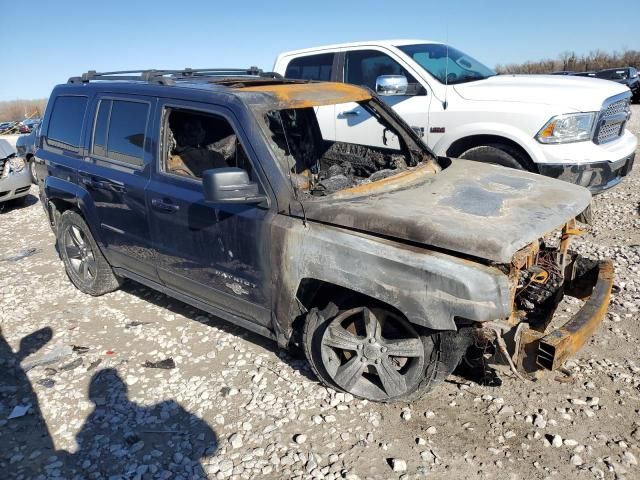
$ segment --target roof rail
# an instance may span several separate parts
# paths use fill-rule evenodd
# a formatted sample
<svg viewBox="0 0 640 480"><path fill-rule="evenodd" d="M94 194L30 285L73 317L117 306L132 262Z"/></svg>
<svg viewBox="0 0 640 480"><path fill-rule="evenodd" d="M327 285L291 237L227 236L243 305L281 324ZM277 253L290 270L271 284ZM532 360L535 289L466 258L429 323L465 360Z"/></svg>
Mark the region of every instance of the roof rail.
<svg viewBox="0 0 640 480"><path fill-rule="evenodd" d="M283 78L280 74L273 72L264 72L257 67L253 66L246 69L232 68L203 68L197 69L187 68L180 70L158 70L154 69L144 70L132 70L105 72L98 72L91 70L78 77L70 77L67 82L73 84L88 83L92 81L137 81L167 85L173 85L176 80L185 80L197 78L210 78L253 77L277 79Z"/></svg>

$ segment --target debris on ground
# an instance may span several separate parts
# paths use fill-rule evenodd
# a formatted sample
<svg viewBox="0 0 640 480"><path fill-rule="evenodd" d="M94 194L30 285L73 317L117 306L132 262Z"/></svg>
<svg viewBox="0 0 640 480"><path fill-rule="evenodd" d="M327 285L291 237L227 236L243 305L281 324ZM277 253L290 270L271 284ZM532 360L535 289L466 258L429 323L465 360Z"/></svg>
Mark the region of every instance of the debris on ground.
<svg viewBox="0 0 640 480"><path fill-rule="evenodd" d="M32 404L28 404L24 405L16 405L11 412L7 418L7 419L11 420L12 419L21 417L27 414L27 413L31 408Z"/></svg>
<svg viewBox="0 0 640 480"><path fill-rule="evenodd" d="M22 362L21 367L25 372L30 370L35 367L54 363L72 354L72 348L67 345L59 344L50 351L38 357L26 360Z"/></svg>
<svg viewBox="0 0 640 480"><path fill-rule="evenodd" d="M144 367L149 368L168 369L172 369L176 366L174 361L171 357L166 359L155 362L147 361L143 364Z"/></svg>

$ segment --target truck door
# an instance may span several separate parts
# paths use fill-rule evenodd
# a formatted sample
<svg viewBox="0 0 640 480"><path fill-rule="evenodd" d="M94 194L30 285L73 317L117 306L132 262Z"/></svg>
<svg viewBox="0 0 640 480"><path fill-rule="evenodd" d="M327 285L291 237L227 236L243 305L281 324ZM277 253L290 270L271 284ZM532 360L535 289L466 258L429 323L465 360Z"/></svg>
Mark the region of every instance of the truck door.
<svg viewBox="0 0 640 480"><path fill-rule="evenodd" d="M344 71L343 78L344 82L367 87L374 91L377 77L381 75L404 75L407 79L410 86L410 95L385 96L380 97L390 106L413 128L426 143L426 137L430 96L427 92L407 70L401 64L386 53L376 50L369 49L348 51L344 55ZM363 109L354 103L347 103L336 106L336 140L343 141L347 138L352 140L356 139L363 144L381 147L385 147L383 141L384 137L382 127L378 122L364 114Z"/></svg>

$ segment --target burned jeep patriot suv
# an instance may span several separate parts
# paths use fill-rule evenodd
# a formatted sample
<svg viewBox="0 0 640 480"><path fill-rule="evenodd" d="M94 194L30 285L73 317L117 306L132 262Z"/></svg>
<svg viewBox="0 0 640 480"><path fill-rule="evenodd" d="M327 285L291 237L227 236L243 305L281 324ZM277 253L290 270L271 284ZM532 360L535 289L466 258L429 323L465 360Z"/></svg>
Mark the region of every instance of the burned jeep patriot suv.
<svg viewBox="0 0 640 480"><path fill-rule="evenodd" d="M575 219L589 208L591 196L585 188L526 172L469 161L435 157L400 117L367 89L346 84L288 80L256 70L190 70L88 73L55 87L46 110L36 155L41 199L56 235L58 250L72 284L87 294L100 295L118 288L126 277L278 341L279 346L303 350L314 372L324 384L374 401L413 400L443 379L474 349L490 348L521 376L558 367L584 344L603 319L608 304L613 274L611 262L583 259L569 251L570 238L581 231ZM352 108L342 118L347 128L325 132L318 116L347 104ZM585 301L576 315L561 322L554 313L565 294ZM374 145L366 144L374 129L379 138Z"/></svg>

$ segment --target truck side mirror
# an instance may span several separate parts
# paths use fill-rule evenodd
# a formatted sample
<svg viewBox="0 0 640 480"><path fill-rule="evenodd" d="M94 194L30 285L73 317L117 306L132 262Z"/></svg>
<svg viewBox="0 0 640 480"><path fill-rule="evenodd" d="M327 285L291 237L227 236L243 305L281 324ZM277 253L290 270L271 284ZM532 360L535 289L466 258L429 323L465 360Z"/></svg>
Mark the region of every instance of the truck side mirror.
<svg viewBox="0 0 640 480"><path fill-rule="evenodd" d="M268 200L266 196L260 193L258 184L250 181L248 174L245 170L233 167L227 167L225 168L210 169L204 171L202 178L204 198L206 202L219 203L254 204L258 204Z"/></svg>
<svg viewBox="0 0 640 480"><path fill-rule="evenodd" d="M402 75L381 75L376 78L376 93L381 96L398 95L403 95L407 94L408 86L408 81L406 77Z"/></svg>

